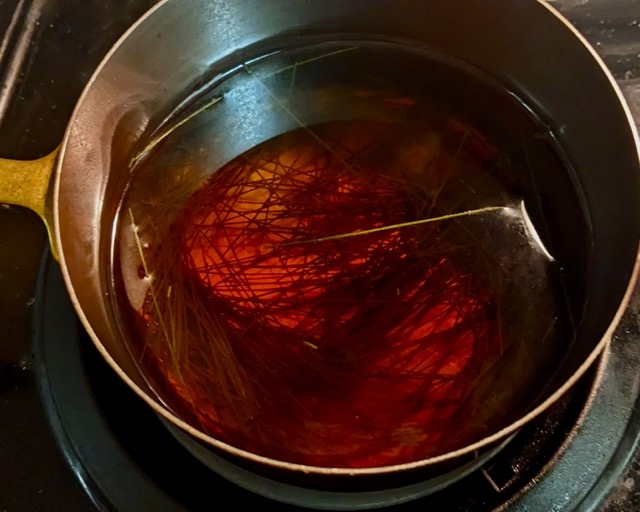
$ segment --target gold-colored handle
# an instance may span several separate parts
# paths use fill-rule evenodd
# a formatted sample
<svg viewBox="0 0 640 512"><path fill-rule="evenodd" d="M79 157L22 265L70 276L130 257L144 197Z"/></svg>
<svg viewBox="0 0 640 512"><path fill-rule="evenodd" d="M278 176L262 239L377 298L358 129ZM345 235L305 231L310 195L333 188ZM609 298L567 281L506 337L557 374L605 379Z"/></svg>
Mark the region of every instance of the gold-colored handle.
<svg viewBox="0 0 640 512"><path fill-rule="evenodd" d="M44 222L46 226L53 256L57 261L58 255L54 237L52 212L50 206L50 199L49 190L58 152L58 148L50 154L37 160L23 161L0 159L0 203L6 203L25 207L36 213Z"/></svg>

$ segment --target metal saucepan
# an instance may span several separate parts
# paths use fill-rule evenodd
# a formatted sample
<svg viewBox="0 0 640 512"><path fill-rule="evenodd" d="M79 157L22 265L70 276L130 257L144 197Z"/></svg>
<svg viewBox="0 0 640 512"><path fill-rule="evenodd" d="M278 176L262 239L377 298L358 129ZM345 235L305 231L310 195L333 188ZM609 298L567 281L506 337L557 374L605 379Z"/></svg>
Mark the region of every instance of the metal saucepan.
<svg viewBox="0 0 640 512"><path fill-rule="evenodd" d="M640 228L640 170L638 139L629 111L615 82L596 53L570 24L543 2L502 0L459 3L443 0L424 2L395 2L380 0L305 2L298 0L249 1L209 0L162 0L124 35L99 66L79 100L59 150L41 160L29 162L1 161L0 201L26 206L40 214L49 229L52 251L60 263L73 304L97 348L122 379L162 417L172 431L199 458L236 481L272 496L259 481L247 485L248 471L283 483L281 498L299 502L289 485L334 491L366 491L411 486L424 479L432 479L432 490L443 484L438 478L453 471L458 477L477 463L478 452L492 454L510 436L565 394L601 354L625 308L636 279ZM580 321L574 327L576 340L532 372L546 375L517 409L493 411L503 419L494 430L436 456L400 464L355 469L306 465L251 453L212 437L179 416L157 395L139 369L122 328L110 273L115 222L131 177L130 167L160 141L168 120L183 115L191 100L198 102L210 80L223 78L258 58L310 40L385 41L420 48L464 62L504 86L544 122L574 171L569 179L552 176L531 195L540 204L547 222L558 224L561 235L552 240L556 258L566 275L567 299ZM235 135L218 142L217 157L220 164L292 127L268 121L268 112L259 108L262 100L249 97L219 119L221 134L234 117ZM314 116L331 118L356 114L317 107ZM355 507L376 505L376 499L352 502L348 499L340 504ZM563 201L563 189L579 189L574 203ZM214 113L214 101L202 108ZM517 387L518 375L509 375ZM430 492L412 488L415 494Z"/></svg>

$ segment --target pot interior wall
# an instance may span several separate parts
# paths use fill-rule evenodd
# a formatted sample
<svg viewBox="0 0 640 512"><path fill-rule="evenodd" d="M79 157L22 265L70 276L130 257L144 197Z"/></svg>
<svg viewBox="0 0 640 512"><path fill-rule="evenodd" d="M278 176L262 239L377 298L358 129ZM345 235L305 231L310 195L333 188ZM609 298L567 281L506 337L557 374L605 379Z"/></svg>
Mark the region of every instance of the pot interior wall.
<svg viewBox="0 0 640 512"><path fill-rule="evenodd" d="M99 69L86 90L73 117L60 166L56 194L58 236L68 280L89 328L113 360L140 388L153 397L124 340L112 302L104 300L110 286L108 255L113 238L113 225L127 184L131 159L143 148L175 109L187 99L198 99L211 79L237 65L307 35L329 39L392 40L419 46L467 63L496 79L530 106L562 148L562 157L574 170L562 176L545 176L531 195L538 197L532 216L535 223L553 224L546 241L564 267L569 308L580 322L576 327L576 342L567 352L548 390L549 395L572 375L598 344L614 316L625 293L635 262L640 228L638 154L627 115L607 75L579 39L542 4L505 1L489 4L477 2L462 11L447 1L389 6L387 2L324 2L306 10L286 1L271 4L264 16L250 15L259 4L193 1L188 3L164 2L129 33ZM245 130L224 149L220 163L269 138L293 127L286 124L265 125L262 131ZM251 125L255 103L239 104L236 113ZM332 112L314 112L311 119L349 115L343 103ZM576 90L575 83L590 83L589 87ZM519 409L509 421L526 412Z"/></svg>

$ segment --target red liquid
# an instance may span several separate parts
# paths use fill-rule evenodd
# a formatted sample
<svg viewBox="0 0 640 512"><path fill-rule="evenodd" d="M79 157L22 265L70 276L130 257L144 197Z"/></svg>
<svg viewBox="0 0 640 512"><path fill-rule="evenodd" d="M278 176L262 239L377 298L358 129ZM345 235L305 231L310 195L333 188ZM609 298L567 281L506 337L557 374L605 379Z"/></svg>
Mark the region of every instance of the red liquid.
<svg viewBox="0 0 640 512"><path fill-rule="evenodd" d="M420 460L459 447L487 433L475 388L504 352L497 295L488 269L494 264L463 218L403 227L409 222L461 211L456 187L484 177L484 170L496 153L490 145L452 122L445 137L428 131L417 137L398 137L396 128L386 123L345 123L318 128L322 142L302 130L276 138L241 156L217 172L186 202L166 231L168 236L145 253L145 267L153 277L137 323L142 342L139 348L143 368L161 384L167 403L204 432L245 450L284 461L327 467L372 467ZM454 152L464 138L464 150Z"/></svg>

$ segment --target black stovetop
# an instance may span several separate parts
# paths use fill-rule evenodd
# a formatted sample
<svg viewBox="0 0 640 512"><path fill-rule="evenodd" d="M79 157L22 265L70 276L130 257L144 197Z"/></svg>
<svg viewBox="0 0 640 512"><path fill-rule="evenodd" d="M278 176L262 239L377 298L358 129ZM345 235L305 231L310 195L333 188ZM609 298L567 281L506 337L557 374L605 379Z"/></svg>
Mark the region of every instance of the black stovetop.
<svg viewBox="0 0 640 512"><path fill-rule="evenodd" d="M185 453L153 415L106 366L84 333L68 301L57 265L50 260L46 247L44 230L36 216L17 207L0 207L0 511L84 511L96 509L123 512L143 510L224 510L224 502L254 508L267 506L269 502L215 476ZM640 452L635 453L640 430L640 371L640 292L637 292L610 348L598 364L563 401L516 437L496 460L445 491L392 510L490 511L500 507L511 512L595 510L613 512L640 510ZM0 157L28 159L45 155L60 142L72 108L83 86L109 47L154 0L0 0ZM580 28L612 69L640 122L640 0L564 0L553 2ZM279 504L276 510L295 510Z"/></svg>

